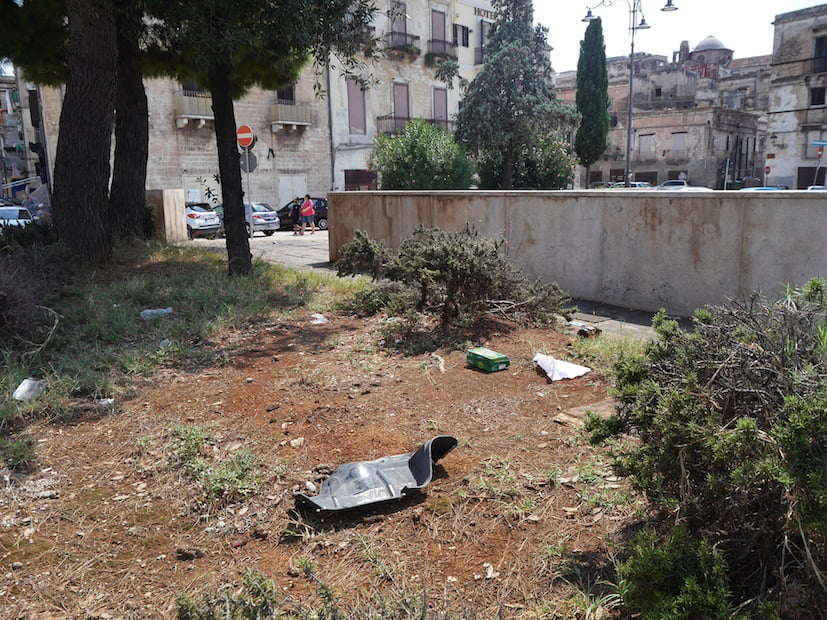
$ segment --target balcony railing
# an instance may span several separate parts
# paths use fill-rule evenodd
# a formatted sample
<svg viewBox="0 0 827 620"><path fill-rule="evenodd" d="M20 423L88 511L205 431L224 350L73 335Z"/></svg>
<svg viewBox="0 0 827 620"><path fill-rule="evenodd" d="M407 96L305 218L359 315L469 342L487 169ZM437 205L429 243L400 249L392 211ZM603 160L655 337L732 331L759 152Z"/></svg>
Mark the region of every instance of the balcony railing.
<svg viewBox="0 0 827 620"><path fill-rule="evenodd" d="M434 39L428 41L428 53L436 57L457 59L456 45L453 44L453 42L444 40L432 40Z"/></svg>
<svg viewBox="0 0 827 620"><path fill-rule="evenodd" d="M403 132L406 124L410 119L410 117L395 116L391 114L381 116L377 117L377 131L380 133L395 135Z"/></svg>
<svg viewBox="0 0 827 620"><path fill-rule="evenodd" d="M377 117L377 132L386 134L395 135L403 132L408 121L412 120L412 117L395 116L392 114ZM425 119L426 122L450 132L454 131L454 121L443 119Z"/></svg>
<svg viewBox="0 0 827 620"><path fill-rule="evenodd" d="M200 91L191 91L185 90L175 96L176 124L177 128L182 128L190 123L191 121L195 123L198 128L203 127L208 120L213 121L214 119L211 96L207 93Z"/></svg>
<svg viewBox="0 0 827 620"><path fill-rule="evenodd" d="M484 63L486 55L486 47L482 46L475 49L475 65L479 65Z"/></svg>
<svg viewBox="0 0 827 620"><path fill-rule="evenodd" d="M406 52L410 54L417 55L421 52L419 36L401 32L392 31L387 34L389 50L395 51Z"/></svg>
<svg viewBox="0 0 827 620"><path fill-rule="evenodd" d="M309 105L285 100L277 100L270 105L270 117L271 131L275 132L281 129L288 131L312 125L312 120L311 109Z"/></svg>

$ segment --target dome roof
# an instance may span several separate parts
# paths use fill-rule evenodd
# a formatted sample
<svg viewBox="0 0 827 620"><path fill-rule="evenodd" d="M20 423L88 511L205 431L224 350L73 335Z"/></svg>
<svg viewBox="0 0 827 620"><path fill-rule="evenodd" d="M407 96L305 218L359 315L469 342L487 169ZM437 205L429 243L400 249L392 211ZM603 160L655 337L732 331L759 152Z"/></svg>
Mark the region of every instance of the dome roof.
<svg viewBox="0 0 827 620"><path fill-rule="evenodd" d="M694 52L710 50L729 50L721 40L711 35L705 38L697 45L693 51Z"/></svg>

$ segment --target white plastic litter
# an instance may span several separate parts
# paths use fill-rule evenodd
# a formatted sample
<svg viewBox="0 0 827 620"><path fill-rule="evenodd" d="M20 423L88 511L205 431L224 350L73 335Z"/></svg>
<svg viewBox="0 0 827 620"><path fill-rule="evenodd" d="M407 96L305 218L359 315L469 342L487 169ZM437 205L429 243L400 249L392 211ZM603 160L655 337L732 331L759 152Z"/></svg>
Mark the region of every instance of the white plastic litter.
<svg viewBox="0 0 827 620"><path fill-rule="evenodd" d="M311 319L310 323L315 325L324 324L328 323L329 321L324 315L317 313L311 314Z"/></svg>
<svg viewBox="0 0 827 620"><path fill-rule="evenodd" d="M44 390L46 386L46 381L31 378L27 378L22 381L13 393L13 399L20 401L30 401L36 399Z"/></svg>
<svg viewBox="0 0 827 620"><path fill-rule="evenodd" d="M163 308L145 309L140 312L140 317L145 320L161 317L169 315L173 313L173 307L169 307L167 308Z"/></svg>
<svg viewBox="0 0 827 620"><path fill-rule="evenodd" d="M533 359L545 372L551 381L578 377L590 372L590 368L582 366L561 360L558 360L548 355L537 353Z"/></svg>

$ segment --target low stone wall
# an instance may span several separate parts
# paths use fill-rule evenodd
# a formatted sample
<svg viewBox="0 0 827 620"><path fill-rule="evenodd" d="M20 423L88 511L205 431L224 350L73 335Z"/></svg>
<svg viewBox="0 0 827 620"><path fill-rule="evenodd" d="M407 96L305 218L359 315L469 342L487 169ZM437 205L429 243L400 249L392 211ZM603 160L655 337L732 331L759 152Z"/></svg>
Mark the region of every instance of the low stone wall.
<svg viewBox="0 0 827 620"><path fill-rule="evenodd" d="M758 291L776 297L786 284L798 285L815 276L827 277L827 253L823 250L827 219L827 193L799 191L734 192L672 192L653 190L606 190L598 191L553 191L337 192L329 194L330 260L336 261L341 246L353 238L354 231L361 230L395 248L420 224L458 232L468 224L482 236L505 239L508 256L532 278L556 282L575 298L649 311L665 308L669 313L686 316L705 304L717 304Z"/></svg>

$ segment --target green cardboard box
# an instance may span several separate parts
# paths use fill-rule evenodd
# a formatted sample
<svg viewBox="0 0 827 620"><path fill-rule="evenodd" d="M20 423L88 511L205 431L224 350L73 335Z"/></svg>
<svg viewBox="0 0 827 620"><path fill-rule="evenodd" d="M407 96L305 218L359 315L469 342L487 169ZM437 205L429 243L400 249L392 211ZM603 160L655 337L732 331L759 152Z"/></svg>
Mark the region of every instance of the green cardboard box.
<svg viewBox="0 0 827 620"><path fill-rule="evenodd" d="M478 347L467 350L466 358L469 365L487 372L493 372L506 369L510 365L510 361L508 357L484 347Z"/></svg>

